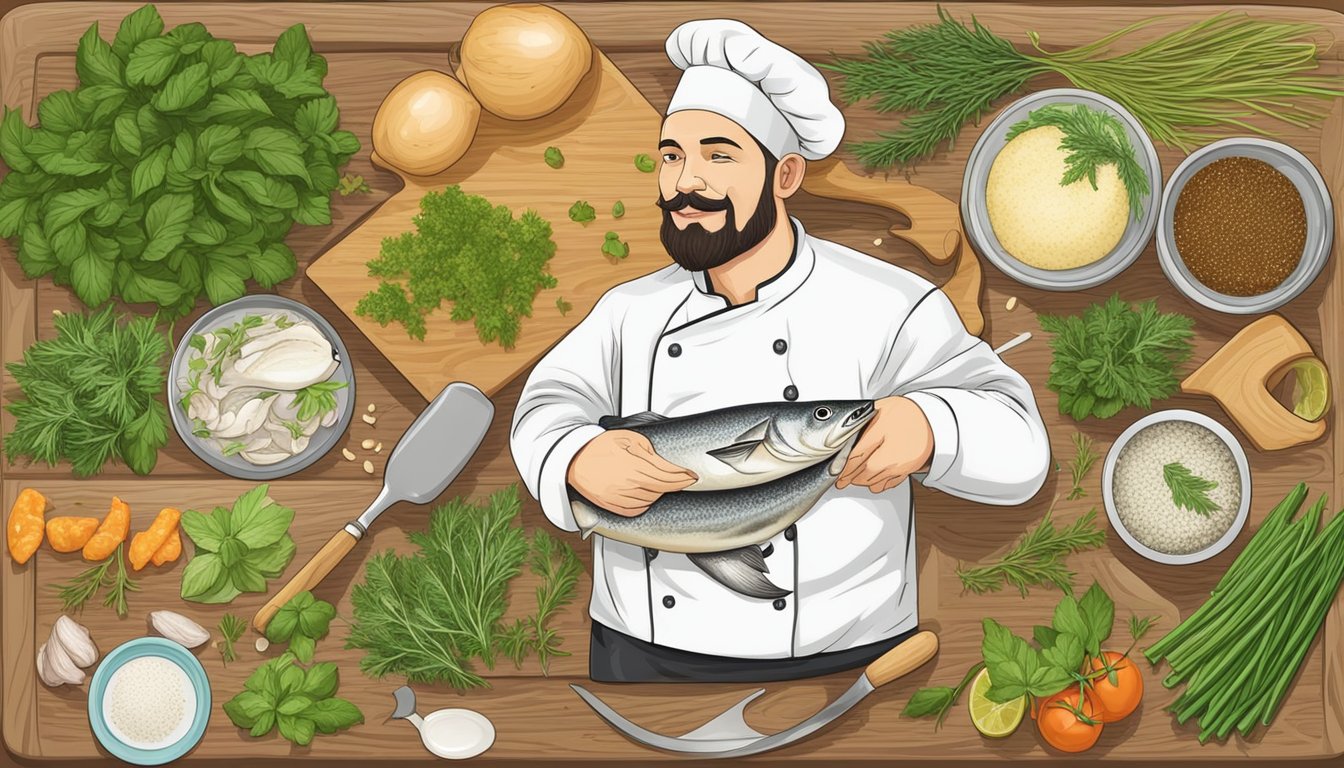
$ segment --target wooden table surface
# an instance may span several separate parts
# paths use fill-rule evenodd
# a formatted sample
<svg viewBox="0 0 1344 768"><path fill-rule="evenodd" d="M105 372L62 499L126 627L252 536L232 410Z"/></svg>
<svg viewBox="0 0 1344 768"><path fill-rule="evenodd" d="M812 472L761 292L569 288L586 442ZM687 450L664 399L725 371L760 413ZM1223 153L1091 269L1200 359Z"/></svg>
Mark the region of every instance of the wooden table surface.
<svg viewBox="0 0 1344 768"><path fill-rule="evenodd" d="M898 716L911 690L926 684L953 685L979 654L981 617L992 616L1021 633L1047 619L1059 593L964 595L954 573L957 563L982 561L1009 546L1070 488L1065 468L1028 504L1013 508L982 507L916 487L921 625L939 632L943 648L936 662L869 698L833 727L797 745L749 760L798 764L1059 759L1027 725L1002 742L979 738L959 705L942 729ZM334 199L331 227L296 227L289 241L305 266L391 193L398 181L368 163L369 131L378 102L394 82L419 69L447 67L447 53L483 3L294 4L160 5L168 26L196 20L250 52L266 49L281 29L302 21L331 66L325 85L339 100L342 126L358 134L365 147L347 169L368 179L374 194ZM732 15L811 60L859 52L862 43L888 29L935 19L932 4L833 3L819 14L815 3L558 3L659 109L664 106L679 76L661 52L666 33L686 19ZM492 689L458 694L447 688L416 687L422 713L444 706L470 706L493 720L499 738L481 760L514 763L666 760L671 756L634 745L608 728L567 687L586 678L588 575L575 602L558 620L569 657L556 660L545 678L531 659L518 671L505 664L488 674ZM1199 746L1194 725L1179 726L1162 710L1175 696L1160 685L1161 672L1148 671L1142 711L1106 729L1098 746L1079 758L1160 764L1176 756L1200 760L1322 758L1344 752L1344 621L1338 600L1274 724L1245 739ZM84 765L112 761L88 732L85 688L47 689L34 676L33 655L61 611L50 586L82 570L81 560L43 548L27 566L0 569L0 727L10 759L41 765ZM1103 549L1071 558L1082 587L1097 578L1117 602L1117 638L1129 613L1160 615L1158 633L1196 608L1272 505L1299 480L1336 499L1344 458L1333 448L1340 417L1336 408L1325 440L1290 451L1263 455L1247 444L1254 485L1251 524L1226 553L1195 567L1161 567L1137 557L1113 534ZM1026 330L1038 336L1004 358L1031 380L1061 466L1072 456L1071 435L1079 429L1095 438L1098 453L1143 412L1131 407L1106 422L1077 425L1057 413L1055 396L1043 386L1051 355L1033 313L1074 313L1116 291L1131 301L1156 296L1162 310L1184 312L1196 318L1196 361L1203 360L1244 324L1241 319L1198 309L1166 283L1151 247L1125 275L1088 292L1056 294L1019 286L986 264L985 338L995 346ZM366 724L297 749L274 734L256 741L232 726L217 705L204 741L185 759L191 764L269 764L293 758L360 764L428 759L409 724L387 720L399 678L369 679L358 671L359 652L341 649L344 631L337 623L316 654L341 665L342 691L365 711ZM135 527L143 527L161 505L206 508L229 502L252 485L211 473L173 436L149 479L114 466L95 479L73 480L67 466L0 467L0 501L6 511L21 488L33 485L51 498L58 514L101 514L114 493L130 501ZM0 20L0 103L21 107L30 121L39 96L74 84L73 47L90 21L100 19L106 34L135 4L52 3L18 10ZM271 485L274 498L296 509L294 571L377 490L377 481L334 451L311 468ZM277 290L312 306L332 321L354 357L360 403L379 407L375 428L356 421L344 443L354 450L365 436L385 441L382 457L425 402L315 287L300 275ZM995 5L946 5L960 19L973 13L997 33L1023 45L1032 29L1051 47L1083 43L1157 11ZM671 733L692 729L756 685L595 685L598 693L637 722ZM226 610L249 617L265 596L242 596L226 609L179 603L180 564L144 573L125 620L98 605L82 614L103 652L144 632L149 610L179 609L211 627ZM34 339L52 336L51 311L80 308L66 289L23 278L8 244L0 245L0 359L13 362ZM881 210L800 195L789 207L811 232L939 279L947 277L893 237L872 245L892 222ZM1335 370L1341 370L1341 274L1333 258L1311 289L1282 310ZM521 377L496 395L497 423L468 468L444 495L478 497L519 480L507 448L507 427L522 384ZM856 672L770 686L747 719L766 733L802 720L849 685ZM426 509L402 504L385 514L369 538L317 591L349 617L349 595L369 551L406 547L403 532L422 526ZM1333 190L1343 188L1344 105L1336 102L1325 125L1313 130L1284 129L1280 137L1315 161ZM954 148L915 168L916 181L956 200L965 159L979 132L969 125ZM262 657L248 648L226 669L211 649L200 652L218 705L235 694ZM1344 17L1319 10L1247 7L1258 16L1319 22L1344 40ZM1088 477L1086 499L1058 502L1055 517L1065 524L1100 503L1100 466ZM845 108L850 141L868 137L892 120L860 106ZM1204 8L1160 10L1171 18L1137 35L1144 40L1211 12ZM1214 403L1179 395L1157 406L1200 410L1240 434ZM514 585L512 613L526 613L534 583L526 574ZM530 528L547 525L535 502L526 499L522 522ZM1324 55L1324 72L1344 74L1338 49ZM1163 172L1170 173L1182 155L1162 149ZM10 403L19 391L6 374L2 397ZM1065 83L1043 77L1030 84L1032 91ZM588 545L572 541L590 568Z"/></svg>

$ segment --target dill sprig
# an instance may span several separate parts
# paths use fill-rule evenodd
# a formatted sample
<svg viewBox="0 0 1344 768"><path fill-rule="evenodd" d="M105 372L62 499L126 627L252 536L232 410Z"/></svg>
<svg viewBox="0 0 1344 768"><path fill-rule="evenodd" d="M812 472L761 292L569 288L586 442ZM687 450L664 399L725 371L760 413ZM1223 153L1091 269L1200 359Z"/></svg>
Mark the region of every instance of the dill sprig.
<svg viewBox="0 0 1344 768"><path fill-rule="evenodd" d="M1082 481L1095 463L1098 457L1092 451L1092 438L1082 433L1074 433L1073 440L1075 451L1075 456L1070 465L1072 488L1066 500L1074 500L1086 496L1086 492L1081 486Z"/></svg>
<svg viewBox="0 0 1344 768"><path fill-rule="evenodd" d="M1091 509L1072 524L1062 529L1057 529L1052 521L1053 503L1039 524L1024 535L1014 547L997 562L987 565L968 569L959 567L957 573L965 588L977 594L999 591L1005 584L1018 588L1023 597L1027 596L1029 587L1054 585L1067 594L1071 594L1074 574L1067 567L1063 559L1069 554L1102 546L1105 538L1104 531L1095 525L1096 508Z"/></svg>
<svg viewBox="0 0 1344 768"><path fill-rule="evenodd" d="M1055 71L1077 87L1099 92L1121 103L1142 123L1153 139L1186 152L1217 137L1213 130L1270 134L1246 120L1259 114L1302 128L1322 120L1328 111L1294 103L1305 98L1327 99L1344 96L1337 79L1308 74L1317 68L1318 44L1311 38L1323 31L1315 24L1262 21L1239 12L1225 12L1175 30L1125 53L1112 50L1136 31L1163 19L1154 17L1129 25L1092 43L1057 52L1044 51L1038 33L1028 32L1032 52L1021 51L973 18L969 27L938 7L939 22L890 31L883 39L865 44L865 57L816 64L845 76L839 95L848 103L873 98L876 111L905 113L898 128L853 146L858 159L870 167L903 166L930 155L944 142L951 144L965 123L979 119L996 99L1019 91L1034 77Z"/></svg>
<svg viewBox="0 0 1344 768"><path fill-rule="evenodd" d="M535 647L544 674L548 674L548 665L551 657L571 655L559 649L560 639L555 630L549 626L551 619L557 610L573 600L578 579L582 572L582 562L567 544L556 539L544 530L538 530L533 538L533 554L531 566L534 573L541 577L543 583L536 589L537 611L532 620Z"/></svg>
<svg viewBox="0 0 1344 768"><path fill-rule="evenodd" d="M1208 496L1208 492L1217 487L1218 483L1199 476L1179 462L1164 464L1163 471L1164 480L1171 493L1173 501L1177 507L1184 508L1206 517L1213 511L1217 511L1221 508Z"/></svg>
<svg viewBox="0 0 1344 768"><path fill-rule="evenodd" d="M1062 187L1087 179L1093 189L1097 189L1097 172L1101 166L1109 164L1116 167L1119 179L1126 188L1131 214L1135 219L1142 215L1142 199L1149 191L1148 179L1136 158L1134 149L1127 136L1123 125L1115 116L1080 104L1070 105L1051 104L1030 112L1028 118L1012 125L1006 137L1010 141L1026 131L1041 127L1052 126L1063 132L1064 136L1058 147L1066 152L1066 170L1060 182Z"/></svg>

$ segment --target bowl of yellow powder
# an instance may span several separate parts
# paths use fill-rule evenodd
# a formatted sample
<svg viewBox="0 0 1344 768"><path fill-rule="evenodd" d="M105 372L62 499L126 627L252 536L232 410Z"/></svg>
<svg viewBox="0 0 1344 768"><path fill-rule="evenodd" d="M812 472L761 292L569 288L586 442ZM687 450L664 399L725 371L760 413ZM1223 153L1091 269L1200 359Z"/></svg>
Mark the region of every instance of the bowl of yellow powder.
<svg viewBox="0 0 1344 768"><path fill-rule="evenodd" d="M1094 287L1116 276L1136 260L1152 238L1157 224L1162 177L1156 149L1136 118L1115 101L1094 92L1068 88L1036 92L1006 107L984 130L969 157L963 181L961 207L966 232L976 249L1006 274L1024 284L1048 290L1071 291Z"/></svg>

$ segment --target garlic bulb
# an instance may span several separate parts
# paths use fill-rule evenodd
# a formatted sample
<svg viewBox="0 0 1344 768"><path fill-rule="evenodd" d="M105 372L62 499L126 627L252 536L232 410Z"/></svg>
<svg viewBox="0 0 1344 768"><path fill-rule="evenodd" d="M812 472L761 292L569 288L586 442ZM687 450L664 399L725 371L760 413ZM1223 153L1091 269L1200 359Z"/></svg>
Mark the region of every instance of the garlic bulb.
<svg viewBox="0 0 1344 768"><path fill-rule="evenodd" d="M76 665L81 668L86 668L93 665L98 660L98 651L92 640L88 629L76 622L68 616L62 615L55 623L52 630L52 639L59 642L62 648Z"/></svg>
<svg viewBox="0 0 1344 768"><path fill-rule="evenodd" d="M60 644L53 637L43 648L42 657L45 673L42 677L44 681L56 681L55 685L65 684L82 685L85 679L85 674L74 662Z"/></svg>
<svg viewBox="0 0 1344 768"><path fill-rule="evenodd" d="M40 679L47 685L53 687L65 684L81 685L85 680L85 673L79 668L92 666L98 660L98 651L90 636L88 629L63 614L53 625L48 641L39 648L36 655L36 664Z"/></svg>
<svg viewBox="0 0 1344 768"><path fill-rule="evenodd" d="M169 611L153 611L149 616L153 628L166 638L178 643L189 649L194 648L208 642L210 636L209 632L193 621L182 615Z"/></svg>

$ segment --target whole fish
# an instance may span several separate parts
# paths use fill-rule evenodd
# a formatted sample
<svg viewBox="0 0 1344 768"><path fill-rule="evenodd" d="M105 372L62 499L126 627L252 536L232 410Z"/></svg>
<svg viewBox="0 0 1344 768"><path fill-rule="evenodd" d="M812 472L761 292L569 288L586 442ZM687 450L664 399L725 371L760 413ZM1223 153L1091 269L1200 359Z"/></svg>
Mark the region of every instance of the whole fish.
<svg viewBox="0 0 1344 768"><path fill-rule="evenodd" d="M765 483L783 477L834 455L850 437L863 427L875 411L871 399L799 402L773 402L729 407L671 419L648 411L624 418L609 416L599 419L600 427L633 431L647 437L659 457L697 473L697 481L683 490L694 492L724 490Z"/></svg>
<svg viewBox="0 0 1344 768"><path fill-rule="evenodd" d="M761 404L672 419L647 419L648 423L636 429L650 439L658 453L674 463L693 467L703 482L708 475L716 490L687 490L663 495L639 516L625 517L600 508L570 487L569 495L575 519L585 539L594 532L612 539L659 550L684 553L699 568L727 588L752 597L772 599L791 594L765 578L768 569L758 545L795 523L833 486L860 431L875 414L872 401L846 401L842 403ZM731 420L733 411L751 413L749 432L732 435L718 423L719 435L734 438L727 446L695 437L694 431L674 428L678 422L714 423L715 413L721 422ZM745 464L755 472L742 472L736 468ZM712 465L716 461L730 468L722 471ZM789 460L777 458L782 451Z"/></svg>

